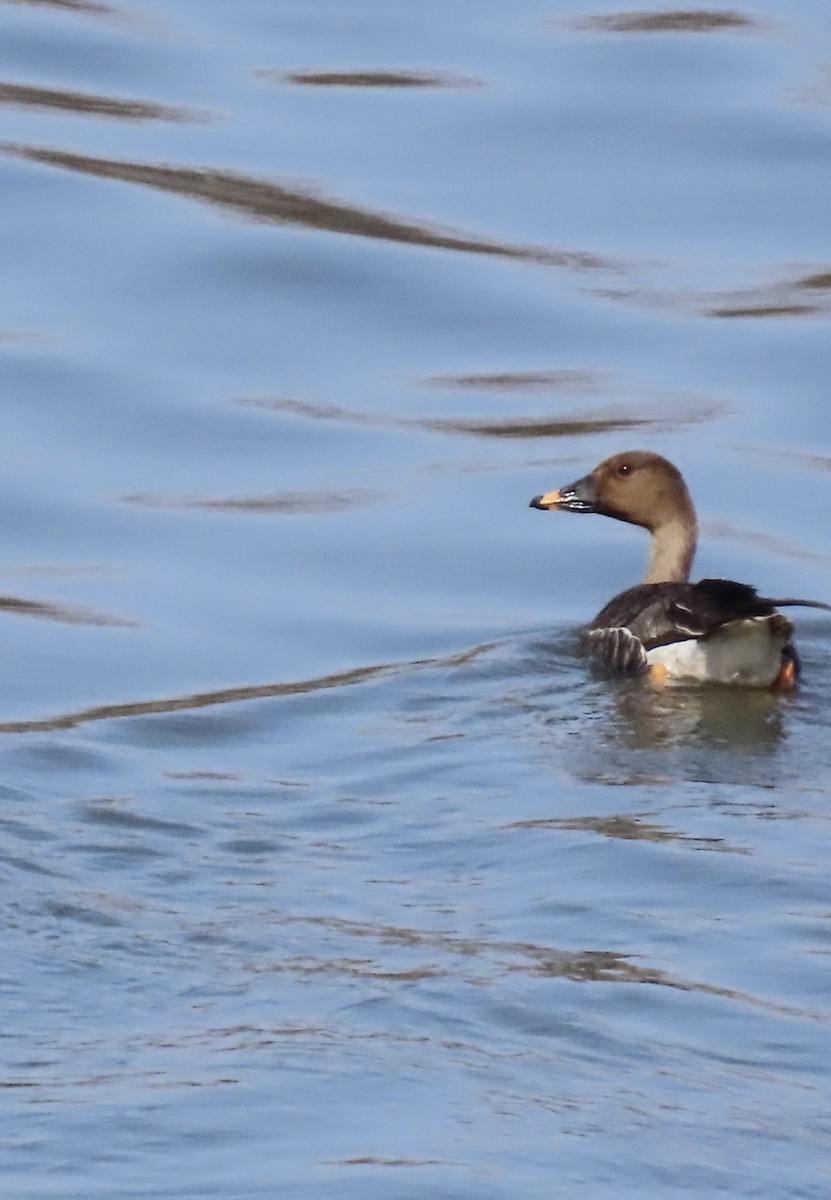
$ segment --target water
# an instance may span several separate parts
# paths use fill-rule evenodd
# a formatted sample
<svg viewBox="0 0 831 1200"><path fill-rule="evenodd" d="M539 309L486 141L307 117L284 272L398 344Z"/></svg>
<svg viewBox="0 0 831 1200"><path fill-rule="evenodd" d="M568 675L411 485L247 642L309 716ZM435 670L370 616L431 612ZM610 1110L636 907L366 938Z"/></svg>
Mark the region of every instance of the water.
<svg viewBox="0 0 831 1200"><path fill-rule="evenodd" d="M831 125L831 16L821 2L700 12L547 4L86 3L0 3L1 202L4 284L0 313L2 478L0 759L3 963L0 973L0 1168L8 1197L312 1197L723 1196L824 1200L829 1188L829 926L831 630L821 613L797 616L805 682L793 699L710 690L651 691L594 678L574 652L573 628L643 568L643 535L613 522L530 512L527 501L622 448L649 445L682 465L703 519L697 572L746 579L769 593L831 597L827 165Z"/></svg>

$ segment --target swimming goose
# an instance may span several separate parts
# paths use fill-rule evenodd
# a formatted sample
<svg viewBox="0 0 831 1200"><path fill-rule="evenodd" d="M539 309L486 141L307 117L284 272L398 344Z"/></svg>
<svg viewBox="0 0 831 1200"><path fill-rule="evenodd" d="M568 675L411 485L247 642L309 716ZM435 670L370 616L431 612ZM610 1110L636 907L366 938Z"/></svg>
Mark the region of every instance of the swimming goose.
<svg viewBox="0 0 831 1200"><path fill-rule="evenodd" d="M648 674L655 682L690 679L746 686L792 688L799 673L799 659L792 643L793 625L776 607L792 605L831 609L831 605L816 601L764 598L751 586L728 580L706 579L692 585L688 580L697 544L697 521L694 506L680 471L664 457L648 451L630 451L605 459L589 474L566 487L533 497L531 508L582 513L598 513L648 529L651 535L649 565L642 583L617 594L582 632L582 646L613 673L627 675Z"/></svg>

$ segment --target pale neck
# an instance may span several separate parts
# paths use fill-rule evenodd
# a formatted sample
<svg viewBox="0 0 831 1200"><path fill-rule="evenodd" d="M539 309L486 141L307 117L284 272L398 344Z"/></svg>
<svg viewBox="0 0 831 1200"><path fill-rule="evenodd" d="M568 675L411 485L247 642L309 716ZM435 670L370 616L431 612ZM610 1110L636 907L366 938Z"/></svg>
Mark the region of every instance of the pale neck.
<svg viewBox="0 0 831 1200"><path fill-rule="evenodd" d="M687 582L690 573L697 543L697 526L694 518L682 521L678 520L667 522L652 531L651 549L647 572L643 580L645 584L667 582Z"/></svg>

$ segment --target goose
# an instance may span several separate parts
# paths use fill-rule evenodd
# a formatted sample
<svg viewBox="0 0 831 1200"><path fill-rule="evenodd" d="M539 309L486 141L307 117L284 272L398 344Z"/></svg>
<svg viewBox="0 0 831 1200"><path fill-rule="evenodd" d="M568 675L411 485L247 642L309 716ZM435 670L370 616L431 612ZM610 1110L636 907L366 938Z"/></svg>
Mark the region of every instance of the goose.
<svg viewBox="0 0 831 1200"><path fill-rule="evenodd" d="M766 598L750 585L720 578L688 582L697 545L698 527L695 509L681 471L665 458L651 451L635 450L608 457L586 475L565 487L535 496L530 503L535 509L600 514L648 529L652 538L648 566L643 582L614 596L581 633L581 647L606 669L616 675L648 675L653 682L697 681L786 690L794 687L800 672L799 658L792 641L794 626L777 607L800 606L831 610L831 606L820 601Z"/></svg>

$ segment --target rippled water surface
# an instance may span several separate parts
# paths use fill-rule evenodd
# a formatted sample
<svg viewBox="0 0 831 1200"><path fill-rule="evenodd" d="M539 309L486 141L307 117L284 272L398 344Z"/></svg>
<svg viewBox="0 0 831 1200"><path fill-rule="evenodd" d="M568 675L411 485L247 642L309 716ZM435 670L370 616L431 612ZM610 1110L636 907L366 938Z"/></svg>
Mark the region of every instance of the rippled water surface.
<svg viewBox="0 0 831 1200"><path fill-rule="evenodd" d="M768 593L831 598L831 419L829 415L831 10L823 0L751 0L738 9L613 8L602 3L397 2L0 0L1 385L0 689L0 1169L4 1197L443 1198L751 1197L825 1200L831 1187L831 893L831 623L819 612L797 616L805 683L793 698L712 689L659 691L593 677L574 651L574 628L644 568L643 532L605 520L533 513L527 501L621 448L654 447L682 466L703 524L697 572L746 579Z"/></svg>

